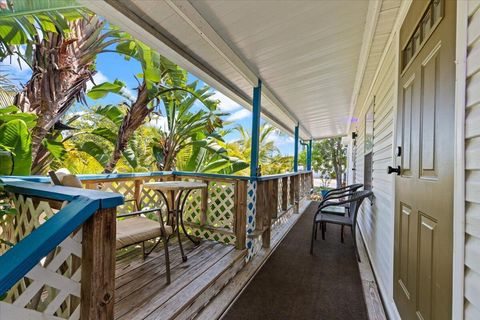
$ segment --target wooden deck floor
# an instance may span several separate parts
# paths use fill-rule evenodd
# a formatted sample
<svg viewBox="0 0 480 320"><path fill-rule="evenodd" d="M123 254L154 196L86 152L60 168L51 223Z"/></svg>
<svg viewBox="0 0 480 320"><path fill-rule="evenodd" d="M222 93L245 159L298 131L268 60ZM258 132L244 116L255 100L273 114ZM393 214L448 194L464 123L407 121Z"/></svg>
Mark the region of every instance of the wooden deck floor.
<svg viewBox="0 0 480 320"><path fill-rule="evenodd" d="M211 241L203 241L196 247L189 241L183 241L184 247L188 257L188 262L182 262L178 243L170 243L171 279L171 285L166 284L164 249L159 246L147 259L143 260L140 247L131 249L127 252L118 255L116 269L115 314L115 319L189 319L194 317L225 285L244 265L245 251L236 250L232 245L226 245Z"/></svg>

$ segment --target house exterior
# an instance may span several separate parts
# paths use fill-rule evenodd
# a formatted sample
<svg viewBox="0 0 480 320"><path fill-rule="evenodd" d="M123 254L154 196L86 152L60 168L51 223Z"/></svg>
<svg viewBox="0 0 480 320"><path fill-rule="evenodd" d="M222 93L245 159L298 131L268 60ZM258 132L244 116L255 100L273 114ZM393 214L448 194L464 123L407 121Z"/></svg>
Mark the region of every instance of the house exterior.
<svg viewBox="0 0 480 320"><path fill-rule="evenodd" d="M289 2L197 1L85 0L80 2L130 33L241 104L252 108L257 125L261 115L285 131L304 141L340 136L348 146L348 183L360 183L374 191L374 197L364 203L358 224L387 314L392 319L480 319L480 125L480 0L426 0L322 1ZM276 177L278 184L265 184L263 196L267 199L270 191L283 184L285 207L301 198L288 186L301 184L297 178ZM242 197L259 212L269 211L254 202L258 178L254 173L250 182L242 182ZM269 246L271 219L267 218L262 237L256 239L257 248ZM244 219L248 211L249 227L254 228L255 210L243 208L238 217ZM248 235L243 232L236 235L243 250ZM29 189L17 185L13 190ZM249 258L257 253L250 251Z"/></svg>
<svg viewBox="0 0 480 320"><path fill-rule="evenodd" d="M477 103L477 42L480 29L477 24L479 3L475 1L434 1L433 6L442 5L444 9L437 9L441 22L433 21L434 31L419 39L423 23L435 15L435 7L425 15L428 2L414 1L408 4L402 3L398 8L397 19L383 48L374 76L363 82L353 107L354 120L348 132L349 158L349 182L369 182L375 195L373 202L364 204L359 226L370 258L387 312L393 318L412 319L416 314L426 319L477 319L480 315L480 306L477 291L480 285L478 274L478 197L477 187L478 151L475 118ZM400 174L386 172L389 166L395 169L400 166ZM443 285L446 295L438 290L442 282L441 277L448 280ZM434 186L443 179L446 183L440 188ZM442 22L450 25L447 30L441 28ZM417 47L411 52L411 38ZM407 201L420 201L411 206ZM444 33L444 38L434 33ZM449 108L441 107L446 102Z"/></svg>

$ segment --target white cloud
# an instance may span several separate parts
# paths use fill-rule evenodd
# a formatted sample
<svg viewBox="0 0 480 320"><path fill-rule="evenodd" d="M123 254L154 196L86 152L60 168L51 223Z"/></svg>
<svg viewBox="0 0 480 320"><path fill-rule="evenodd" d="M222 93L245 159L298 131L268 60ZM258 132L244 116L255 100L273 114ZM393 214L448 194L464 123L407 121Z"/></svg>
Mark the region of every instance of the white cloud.
<svg viewBox="0 0 480 320"><path fill-rule="evenodd" d="M155 116L146 124L153 127L154 127L163 131L168 132L168 122L167 117L163 116Z"/></svg>
<svg viewBox="0 0 480 320"><path fill-rule="evenodd" d="M109 81L108 77L103 74L102 72L98 71L97 72L93 77L95 84L91 81L91 80L88 81L86 85L87 91L88 91L96 84L97 85L98 85L104 82Z"/></svg>
<svg viewBox="0 0 480 320"><path fill-rule="evenodd" d="M29 66L23 59L19 59L17 54L13 55L5 58L0 64L0 72L8 74L8 78L15 84L25 84L31 77L32 72Z"/></svg>
<svg viewBox="0 0 480 320"><path fill-rule="evenodd" d="M273 141L276 146L278 146L290 144L294 142L294 141L293 137L290 136L280 132L280 130L275 130L272 134L271 133L267 139L269 141Z"/></svg>
<svg viewBox="0 0 480 320"><path fill-rule="evenodd" d="M130 100L135 101L136 94L135 96L132 91L128 87L124 87L122 90L123 94L127 96Z"/></svg>
<svg viewBox="0 0 480 320"><path fill-rule="evenodd" d="M21 73L26 72L31 70L28 64L16 54L14 54L4 59L1 64L9 67L13 70Z"/></svg>
<svg viewBox="0 0 480 320"><path fill-rule="evenodd" d="M237 110L242 109L242 106L225 95L218 91L216 91L214 95L210 98L220 100L220 104L218 105L219 109L225 112L232 112Z"/></svg>
<svg viewBox="0 0 480 320"><path fill-rule="evenodd" d="M226 121L232 122L241 120L246 118L250 116L251 114L251 112L249 110L245 109L241 109L239 110L234 112L229 116L226 119Z"/></svg>

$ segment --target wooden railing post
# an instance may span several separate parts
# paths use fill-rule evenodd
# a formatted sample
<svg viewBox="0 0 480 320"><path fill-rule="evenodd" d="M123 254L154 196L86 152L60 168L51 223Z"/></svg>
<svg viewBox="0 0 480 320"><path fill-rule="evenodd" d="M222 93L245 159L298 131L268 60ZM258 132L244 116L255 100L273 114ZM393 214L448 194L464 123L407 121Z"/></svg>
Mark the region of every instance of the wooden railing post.
<svg viewBox="0 0 480 320"><path fill-rule="evenodd" d="M89 218L83 226L81 284L81 320L102 320L113 319L114 313L115 271L115 253L116 223L116 208L99 209L91 218Z"/></svg>
<svg viewBox="0 0 480 320"><path fill-rule="evenodd" d="M235 199L234 197L235 205L235 214L234 227L236 238L236 249L245 249L246 241L246 234L247 196L247 182L242 180L238 180L235 184Z"/></svg>
<svg viewBox="0 0 480 320"><path fill-rule="evenodd" d="M278 185L279 185L279 181L278 179L275 179L271 180L271 187L270 185L271 191L271 195L270 193L271 199L271 218L276 218L279 216L278 207L278 194L279 190Z"/></svg>
<svg viewBox="0 0 480 320"><path fill-rule="evenodd" d="M298 175L296 175L291 178L293 178L292 183L293 181L293 190L294 202L293 202L295 207L294 210L295 214L299 212L300 191L300 176Z"/></svg>
<svg viewBox="0 0 480 320"><path fill-rule="evenodd" d="M203 181L207 186L207 187L202 189L201 192L201 206L200 221L200 225L203 226L208 223L207 222L208 203L209 185L209 181L207 180L203 180Z"/></svg>
<svg viewBox="0 0 480 320"><path fill-rule="evenodd" d="M272 207L272 201L271 197L272 191L272 179L267 181L258 181L257 185L256 206L256 229L262 233L262 239L263 247L268 248L270 245L270 231L271 227Z"/></svg>
<svg viewBox="0 0 480 320"><path fill-rule="evenodd" d="M266 182L264 181L258 181L257 183L256 198L256 213L255 217L256 221L256 225L255 229L259 231L263 231L264 229L264 217L265 213L267 210L267 205L268 199L266 193Z"/></svg>
<svg viewBox="0 0 480 320"><path fill-rule="evenodd" d="M134 198L135 210L139 211L142 209L141 206L141 201L143 185L143 180L135 180L134 185Z"/></svg>
<svg viewBox="0 0 480 320"><path fill-rule="evenodd" d="M296 205L295 204L295 185L295 181L294 176L291 176L287 178L290 180L289 197L289 204L292 206Z"/></svg>
<svg viewBox="0 0 480 320"><path fill-rule="evenodd" d="M282 211L285 212L288 208L288 177L284 177L283 179L282 177Z"/></svg>

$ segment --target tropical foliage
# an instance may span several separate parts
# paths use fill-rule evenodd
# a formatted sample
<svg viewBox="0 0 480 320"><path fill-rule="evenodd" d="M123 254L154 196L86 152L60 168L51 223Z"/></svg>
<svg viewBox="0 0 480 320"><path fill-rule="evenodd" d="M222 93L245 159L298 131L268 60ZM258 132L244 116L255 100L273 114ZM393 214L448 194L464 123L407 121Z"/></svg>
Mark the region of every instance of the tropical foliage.
<svg viewBox="0 0 480 320"><path fill-rule="evenodd" d="M267 123L263 123L260 127L259 146L259 163L261 167L261 174L265 175L283 173L293 170L293 157L289 156L282 156L278 147L272 137L276 135L286 139L286 135ZM250 132L243 127L238 125L234 129L239 133L240 138L227 145L233 151L232 153L247 162L249 162L251 150L251 146L252 138ZM245 170L241 173L247 175L250 173Z"/></svg>
<svg viewBox="0 0 480 320"><path fill-rule="evenodd" d="M341 138L334 138L324 139L314 142L312 148L312 168L315 172L319 172L321 179L335 179L338 188L344 183L343 178L346 168L347 156L346 147L342 145ZM306 151L300 154L299 161L305 161L306 157Z"/></svg>

